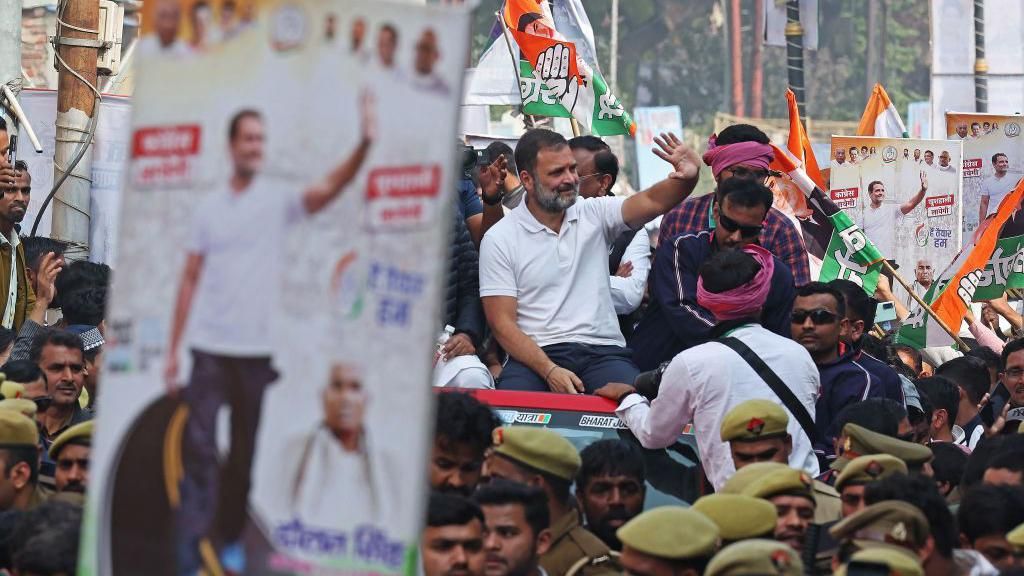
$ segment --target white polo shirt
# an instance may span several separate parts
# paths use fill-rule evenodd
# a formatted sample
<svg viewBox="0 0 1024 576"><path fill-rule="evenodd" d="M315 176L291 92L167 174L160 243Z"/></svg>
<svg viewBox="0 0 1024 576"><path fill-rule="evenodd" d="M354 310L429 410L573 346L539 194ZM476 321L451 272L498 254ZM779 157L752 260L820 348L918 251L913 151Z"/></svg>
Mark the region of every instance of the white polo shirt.
<svg viewBox="0 0 1024 576"><path fill-rule="evenodd" d="M544 226L528 211L527 202L522 202L486 233L481 246L479 270L481 297L508 296L517 298L517 325L540 347L561 343L625 346L611 299L608 268L608 246L628 227L622 216L623 197L602 197L578 201L567 210L559 234Z"/></svg>
<svg viewBox="0 0 1024 576"><path fill-rule="evenodd" d="M269 328L270 310L277 305L284 248L289 227L306 213L300 195L294 192L294 186L257 176L244 191L236 194L226 187L210 193L198 203L195 223L187 251L203 255L203 262L190 317L189 342L191 347L209 353L230 356L267 356L272 352Z"/></svg>

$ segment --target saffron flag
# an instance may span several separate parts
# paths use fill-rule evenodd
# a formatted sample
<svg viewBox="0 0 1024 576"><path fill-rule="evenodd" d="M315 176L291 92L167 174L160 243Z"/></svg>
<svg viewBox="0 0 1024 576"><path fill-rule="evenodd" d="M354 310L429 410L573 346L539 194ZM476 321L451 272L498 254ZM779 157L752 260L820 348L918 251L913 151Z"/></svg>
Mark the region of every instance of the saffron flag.
<svg viewBox="0 0 1024 576"><path fill-rule="evenodd" d="M775 159L770 168L789 175L789 180L776 180L776 194L784 199L791 217L800 230L817 280L824 282L839 278L848 279L862 286L870 296L875 292L883 256L844 211L839 208L823 190L825 185L808 137L800 119L795 94L787 89L790 127L786 151L775 146Z"/></svg>
<svg viewBox="0 0 1024 576"><path fill-rule="evenodd" d="M881 84L876 83L866 106L858 127L857 136L871 136L893 138L908 138L909 134L902 119Z"/></svg>
<svg viewBox="0 0 1024 576"><path fill-rule="evenodd" d="M583 132L599 135L635 134L635 123L609 88L601 75L581 57L575 45L556 30L552 15L547 4L538 0L506 0L503 15L506 31L520 48L519 77L524 113L541 116L570 117L576 119Z"/></svg>
<svg viewBox="0 0 1024 576"><path fill-rule="evenodd" d="M1019 210L1024 195L1024 180L1002 200L996 213L988 219L974 236L971 242L967 243L951 264L936 280L923 298L947 327L957 331L971 302L988 300L999 297L1008 288L1024 286L1024 275L1019 271L1021 258L1024 258L1024 214ZM895 342L918 348L951 345L952 339L938 323L933 321L922 308L918 307L905 319Z"/></svg>

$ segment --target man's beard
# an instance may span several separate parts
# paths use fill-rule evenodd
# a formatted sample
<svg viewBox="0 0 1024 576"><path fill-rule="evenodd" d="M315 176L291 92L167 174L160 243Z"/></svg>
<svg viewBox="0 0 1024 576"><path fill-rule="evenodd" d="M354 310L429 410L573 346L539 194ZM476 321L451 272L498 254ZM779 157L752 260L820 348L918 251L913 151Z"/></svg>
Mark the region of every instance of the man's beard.
<svg viewBox="0 0 1024 576"><path fill-rule="evenodd" d="M476 486L464 486L460 487L448 485L443 485L436 488L435 491L444 494L468 497L472 496Z"/></svg>
<svg viewBox="0 0 1024 576"><path fill-rule="evenodd" d="M614 520L620 520L624 523L635 517L635 514L631 515L625 508L615 508L610 510L596 523L592 524L588 524L587 529L600 538L610 548L614 550L621 550L622 544L616 535L617 527L611 526L610 522Z"/></svg>
<svg viewBox="0 0 1024 576"><path fill-rule="evenodd" d="M86 487L82 484L78 482L70 482L61 489L60 492L82 493L83 494L85 493Z"/></svg>
<svg viewBox="0 0 1024 576"><path fill-rule="evenodd" d="M535 175L534 180L536 184L533 199L542 210L549 213L559 213L569 208L576 202L579 192L579 183L578 181L571 185L562 185L555 189L549 189L539 182ZM568 192L569 190L573 190L573 195L569 197L562 196L564 192Z"/></svg>

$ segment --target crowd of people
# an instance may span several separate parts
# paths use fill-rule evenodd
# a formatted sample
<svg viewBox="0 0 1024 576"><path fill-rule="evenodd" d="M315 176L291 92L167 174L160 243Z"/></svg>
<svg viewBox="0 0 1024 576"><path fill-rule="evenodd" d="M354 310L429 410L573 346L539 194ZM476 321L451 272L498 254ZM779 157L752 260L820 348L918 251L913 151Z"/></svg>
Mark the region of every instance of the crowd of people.
<svg viewBox="0 0 1024 576"><path fill-rule="evenodd" d="M1024 340L1015 340L1022 317L1005 298L987 304L980 319L968 314L969 348L916 349L895 343L875 321L879 302L897 300L901 318L917 301L894 297L889 279L882 277L873 296L852 280L813 281L800 232L773 204L773 152L767 136L753 125L728 126L711 139L702 158L670 134L658 137L656 154L668 163L666 180L627 198L612 195L619 167L613 151L596 137L565 138L549 130L531 129L513 149L497 142L485 151L487 163L466 172L458 204L460 251L468 252L458 276L472 275L464 263L478 261L478 292L449 290L449 296L483 311L471 333L445 318L452 334L466 333L467 347L438 346L439 363L467 354L489 369L489 377L441 381L430 477L432 490L421 547L425 575L551 575L609 572L640 574L1011 574L1024 569L1024 437ZM532 426L504 427L491 410L459 387L595 395L610 399L629 434L579 447L554 431ZM679 506L645 507L646 490L643 452L673 445L685 428L692 430L699 448L707 495ZM712 169L714 193L692 198L701 160ZM921 261L915 279L924 286L932 284L931 263Z"/></svg>

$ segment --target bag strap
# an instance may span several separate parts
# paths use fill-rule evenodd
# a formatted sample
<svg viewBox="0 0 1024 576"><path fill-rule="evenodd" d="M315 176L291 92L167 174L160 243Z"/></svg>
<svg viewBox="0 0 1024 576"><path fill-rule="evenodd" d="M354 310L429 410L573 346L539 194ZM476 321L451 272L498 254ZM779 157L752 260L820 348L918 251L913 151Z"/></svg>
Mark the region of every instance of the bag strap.
<svg viewBox="0 0 1024 576"><path fill-rule="evenodd" d="M796 419L813 444L819 442L819 435L813 419L803 405L789 388L769 366L754 352L744 343L735 337L724 337L716 340L739 354L772 390Z"/></svg>

